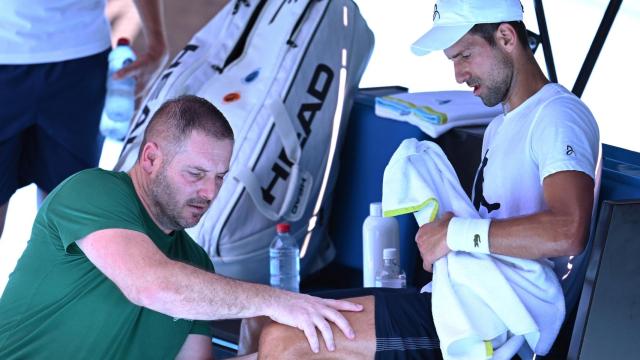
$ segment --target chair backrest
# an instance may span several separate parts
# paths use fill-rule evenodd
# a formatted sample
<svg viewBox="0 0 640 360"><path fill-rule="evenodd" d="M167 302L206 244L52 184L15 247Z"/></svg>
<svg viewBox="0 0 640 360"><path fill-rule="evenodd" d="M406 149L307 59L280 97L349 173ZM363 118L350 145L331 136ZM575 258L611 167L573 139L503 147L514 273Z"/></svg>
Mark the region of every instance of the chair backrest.
<svg viewBox="0 0 640 360"><path fill-rule="evenodd" d="M562 285L565 296L565 302L568 315L574 310L579 300L586 270L588 261L591 255L595 230L599 207L601 181L602 177L602 166L603 160L600 153L596 167L594 183L594 200L592 212L591 221L588 238L587 237L584 251L580 254L570 258L568 273L558 275L562 277Z"/></svg>
<svg viewBox="0 0 640 360"><path fill-rule="evenodd" d="M637 237L640 232L640 200L632 201L604 201L600 213L593 242L592 254L589 260L572 335L567 359L640 359L640 276L640 262L637 258L640 254L640 241Z"/></svg>
<svg viewBox="0 0 640 360"><path fill-rule="evenodd" d="M600 191L603 168L602 150L598 157L598 162L596 166L594 185L594 203L593 207L589 234L586 242L584 251L577 256L571 257L552 258L555 264L557 275L561 278L561 282L565 298L566 312L566 316L562 327L549 354L545 356L537 356L537 359L556 359L565 358L568 350L574 323L577 304L580 298L587 266L592 252L597 216L599 208Z"/></svg>

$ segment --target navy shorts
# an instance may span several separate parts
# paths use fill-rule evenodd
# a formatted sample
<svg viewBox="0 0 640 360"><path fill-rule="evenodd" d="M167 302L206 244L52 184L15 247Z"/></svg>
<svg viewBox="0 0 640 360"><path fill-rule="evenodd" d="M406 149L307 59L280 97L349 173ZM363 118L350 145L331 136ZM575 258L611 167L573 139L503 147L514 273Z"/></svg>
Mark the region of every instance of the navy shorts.
<svg viewBox="0 0 640 360"><path fill-rule="evenodd" d="M21 65L0 65L0 96L2 103L0 110L0 181L0 204L5 204L16 190L31 183L36 183L38 187L50 193L58 184L75 172L98 165L103 139L99 132L99 124L105 97L108 49L98 54L77 59L53 63Z"/></svg>
<svg viewBox="0 0 640 360"><path fill-rule="evenodd" d="M392 359L396 360L411 359L438 360L442 359L439 343L431 311L431 293L420 293L414 289L363 288L361 289L353 289L329 291L313 294L321 297L332 298L349 298L370 295L375 296L376 360L383 360Z"/></svg>

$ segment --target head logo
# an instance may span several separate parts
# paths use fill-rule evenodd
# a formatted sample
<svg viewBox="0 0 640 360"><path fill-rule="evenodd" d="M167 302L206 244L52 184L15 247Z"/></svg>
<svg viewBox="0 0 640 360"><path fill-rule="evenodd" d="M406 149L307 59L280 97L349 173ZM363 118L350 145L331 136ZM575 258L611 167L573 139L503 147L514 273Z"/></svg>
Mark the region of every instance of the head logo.
<svg viewBox="0 0 640 360"><path fill-rule="evenodd" d="M437 4L434 4L434 8L432 21L433 20L434 22L436 18L436 14L439 20L440 19L440 15L438 10L437 8Z"/></svg>
<svg viewBox="0 0 640 360"><path fill-rule="evenodd" d="M474 237L474 247L478 248L481 241L481 238L479 234L475 234Z"/></svg>
<svg viewBox="0 0 640 360"><path fill-rule="evenodd" d="M311 101L300 104L296 117L303 133L299 134L300 145L303 150L306 143L313 130L311 126L316 115L321 111L326 98L329 92L334 76L334 72L328 65L320 63L316 68L313 74L308 87L307 92L312 97ZM283 147L278 157L272 166L273 177L266 187L261 187L263 200L271 206L277 198L273 191L280 178L286 182L294 164L287 156Z"/></svg>

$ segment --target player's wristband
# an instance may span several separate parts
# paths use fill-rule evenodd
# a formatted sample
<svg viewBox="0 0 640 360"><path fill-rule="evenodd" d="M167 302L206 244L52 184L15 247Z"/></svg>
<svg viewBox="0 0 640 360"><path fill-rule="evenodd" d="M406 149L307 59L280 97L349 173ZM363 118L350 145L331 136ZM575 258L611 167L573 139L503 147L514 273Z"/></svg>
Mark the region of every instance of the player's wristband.
<svg viewBox="0 0 640 360"><path fill-rule="evenodd" d="M489 235L490 219L473 219L453 217L449 222L446 241L449 248L454 251L459 251L474 252L488 254L490 253L489 246Z"/></svg>

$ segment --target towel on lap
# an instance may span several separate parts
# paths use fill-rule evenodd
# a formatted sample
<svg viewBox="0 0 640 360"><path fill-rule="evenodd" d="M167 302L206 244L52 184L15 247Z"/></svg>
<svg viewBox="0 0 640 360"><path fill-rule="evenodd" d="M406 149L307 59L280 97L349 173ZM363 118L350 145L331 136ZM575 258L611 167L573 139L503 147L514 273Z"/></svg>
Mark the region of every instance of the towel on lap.
<svg viewBox="0 0 640 360"><path fill-rule="evenodd" d="M444 359L510 359L526 343L535 353L543 355L549 351L564 319L565 309L562 289L553 269L553 263L547 259L531 260L491 254L459 252L450 253L434 263L432 282L422 289L432 291L432 312ZM432 221L444 212L451 211L458 217L479 218L479 215L462 189L453 168L442 151L435 143L408 139L403 142L393 155L384 172L382 206L385 217L413 212L419 225Z"/></svg>

